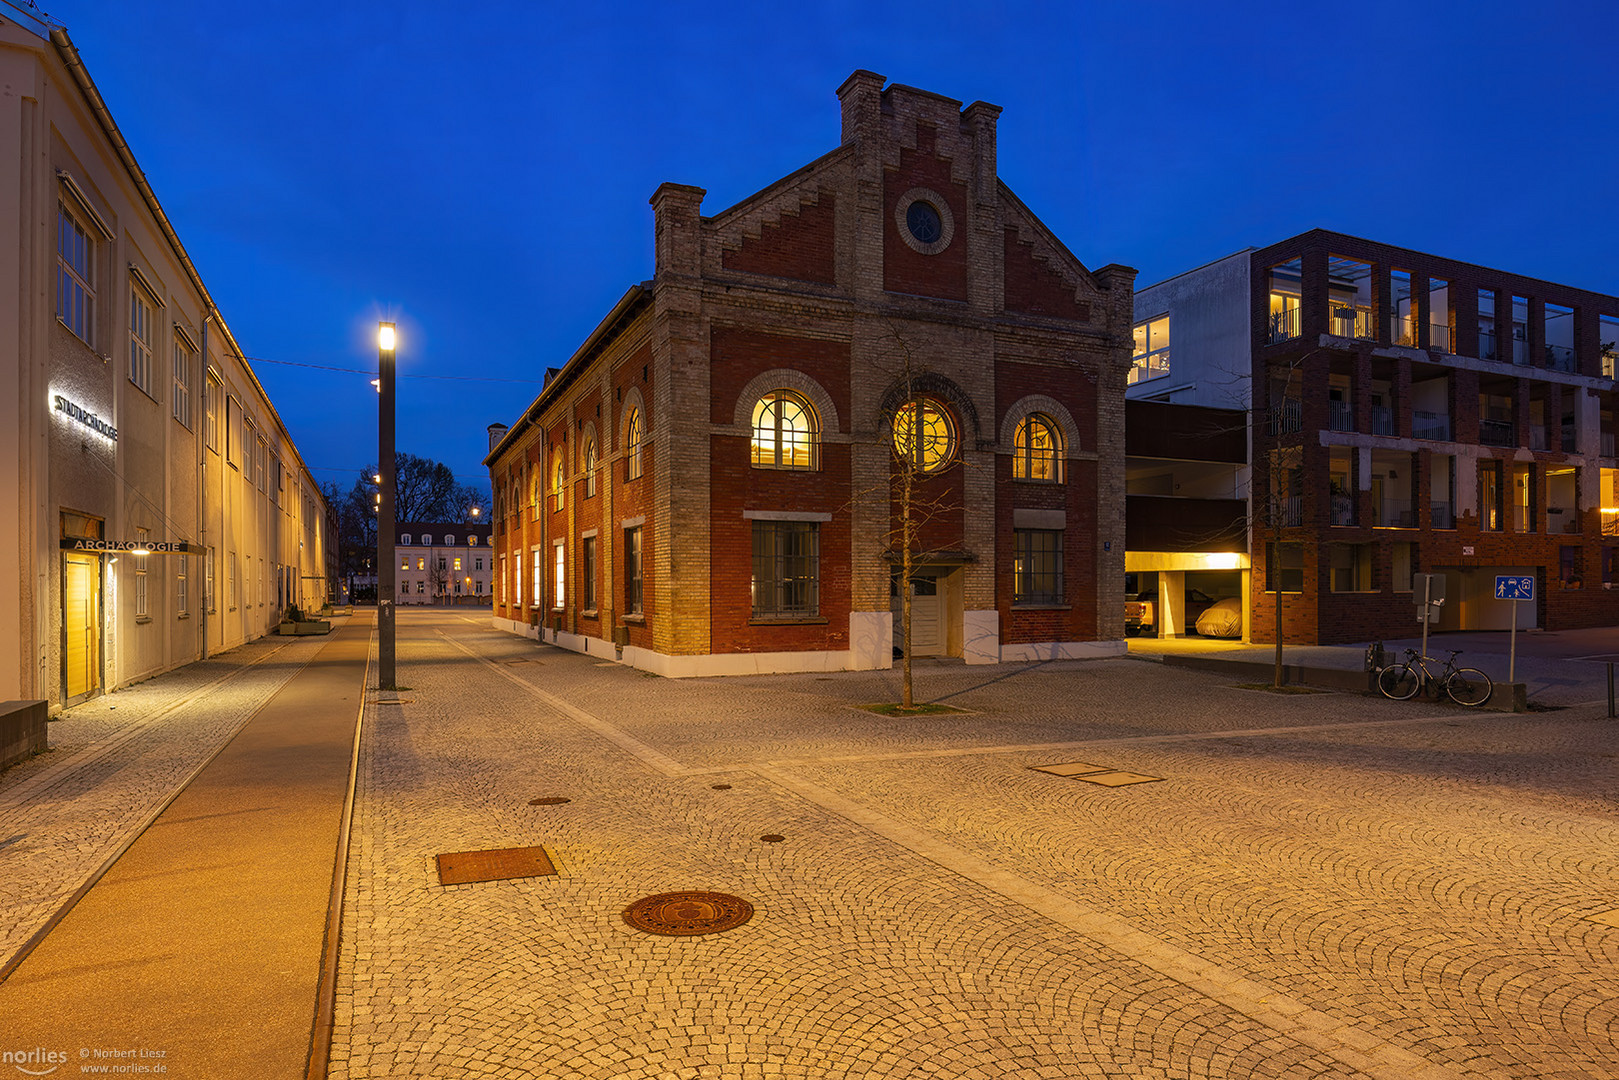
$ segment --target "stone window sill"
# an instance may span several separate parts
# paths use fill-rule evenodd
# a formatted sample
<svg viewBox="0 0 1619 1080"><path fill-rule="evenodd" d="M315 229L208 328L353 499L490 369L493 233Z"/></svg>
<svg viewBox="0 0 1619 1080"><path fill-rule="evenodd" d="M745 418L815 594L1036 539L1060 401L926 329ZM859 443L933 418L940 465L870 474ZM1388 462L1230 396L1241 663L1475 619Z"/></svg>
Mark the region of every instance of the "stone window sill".
<svg viewBox="0 0 1619 1080"><path fill-rule="evenodd" d="M1066 604L1028 603L1022 602L1014 602L1013 611L1071 611L1073 606Z"/></svg>
<svg viewBox="0 0 1619 1080"><path fill-rule="evenodd" d="M825 617L813 616L788 616L770 617L752 617L748 624L752 626L829 625L829 619Z"/></svg>

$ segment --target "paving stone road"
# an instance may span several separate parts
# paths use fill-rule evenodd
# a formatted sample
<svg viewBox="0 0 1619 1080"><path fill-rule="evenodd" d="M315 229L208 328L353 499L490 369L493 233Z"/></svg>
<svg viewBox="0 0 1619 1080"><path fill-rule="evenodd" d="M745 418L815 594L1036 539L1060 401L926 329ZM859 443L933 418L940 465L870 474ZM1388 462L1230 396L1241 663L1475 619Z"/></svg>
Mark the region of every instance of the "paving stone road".
<svg viewBox="0 0 1619 1080"><path fill-rule="evenodd" d="M938 717L884 718L854 707L897 696L895 672L669 681L492 631L476 615L412 610L399 615L401 703L370 706L362 749L330 1075L341 1078L501 1076L663 1080L708 1077L1142 1077L1619 1078L1619 725L1591 706L1517 716L1334 694L1279 696L1234 688L1229 679L1125 659L976 668L919 664L919 693L966 711ZM662 938L631 929L619 915L635 899L683 889L735 893L754 905L752 920L723 934ZM437 853L542 845L558 867L556 876L441 887ZM1163 778L1114 789L1029 768L1076 761Z"/></svg>

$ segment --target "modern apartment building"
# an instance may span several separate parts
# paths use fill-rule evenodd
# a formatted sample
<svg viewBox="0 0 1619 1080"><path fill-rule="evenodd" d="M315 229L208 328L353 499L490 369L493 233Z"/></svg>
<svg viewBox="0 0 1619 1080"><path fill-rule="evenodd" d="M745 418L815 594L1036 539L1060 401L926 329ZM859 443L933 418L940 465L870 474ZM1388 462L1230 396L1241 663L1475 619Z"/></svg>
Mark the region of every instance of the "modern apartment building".
<svg viewBox="0 0 1619 1080"><path fill-rule="evenodd" d="M653 195L655 277L629 289L492 448L487 460L495 499L496 626L670 675L889 667L905 594L910 593L912 654L961 657L970 663L1122 652L1123 401L1134 270L1114 265L1088 270L999 178L996 163L998 106L961 102L858 71L841 86L842 144L712 217L702 212L703 189L666 183ZM907 548L914 559L908 581L899 569Z"/></svg>
<svg viewBox="0 0 1619 1080"><path fill-rule="evenodd" d="M1619 623L1619 468L1614 446L1619 298L1317 229L1261 249L1246 250L1137 292L1134 357L1127 395L1132 399L1244 410L1249 418L1250 638L1273 641L1279 606L1285 641L1328 643L1407 635L1416 627L1412 574L1443 574L1446 594L1437 629L1506 629L1513 624L1554 630ZM1517 604L1495 598L1495 578L1506 574L1535 577L1535 602Z"/></svg>
<svg viewBox="0 0 1619 1080"><path fill-rule="evenodd" d="M0 562L0 699L48 699L56 709L262 635L278 622L285 605L318 606L327 598L327 517L317 485L196 270L66 32L34 12L0 2L0 255Z"/></svg>

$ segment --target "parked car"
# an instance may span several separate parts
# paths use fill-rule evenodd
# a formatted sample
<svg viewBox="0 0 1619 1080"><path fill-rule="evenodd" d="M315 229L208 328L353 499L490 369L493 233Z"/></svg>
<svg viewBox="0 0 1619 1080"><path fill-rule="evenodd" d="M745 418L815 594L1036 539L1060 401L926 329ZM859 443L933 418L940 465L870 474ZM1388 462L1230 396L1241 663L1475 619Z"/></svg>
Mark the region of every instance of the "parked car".
<svg viewBox="0 0 1619 1080"><path fill-rule="evenodd" d="M1127 636L1134 637L1146 633L1150 635L1156 633L1156 597L1149 593L1141 593L1131 597L1128 593L1125 605L1125 632Z"/></svg>

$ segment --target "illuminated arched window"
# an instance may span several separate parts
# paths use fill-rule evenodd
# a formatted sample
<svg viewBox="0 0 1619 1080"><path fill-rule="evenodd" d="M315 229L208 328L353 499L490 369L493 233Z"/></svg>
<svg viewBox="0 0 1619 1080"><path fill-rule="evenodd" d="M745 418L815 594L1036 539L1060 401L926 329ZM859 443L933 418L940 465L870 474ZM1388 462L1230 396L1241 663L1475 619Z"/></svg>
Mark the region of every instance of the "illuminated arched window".
<svg viewBox="0 0 1619 1080"><path fill-rule="evenodd" d="M565 456L560 446L553 451L554 465L552 481L554 504L554 509L559 512L564 508L565 502L566 480Z"/></svg>
<svg viewBox="0 0 1619 1080"><path fill-rule="evenodd" d="M538 464L531 464L529 468L529 500L531 512L531 520L539 521L542 495L542 482L543 471Z"/></svg>
<svg viewBox="0 0 1619 1080"><path fill-rule="evenodd" d="M819 422L812 407L799 395L787 390L775 390L761 398L754 407L752 425L752 463L755 467L812 470L818 467Z"/></svg>
<svg viewBox="0 0 1619 1080"><path fill-rule="evenodd" d="M955 451L955 431L949 415L944 407L930 398L918 398L904 404L896 413L893 424L895 453L915 470L927 473L940 471L952 462Z"/></svg>
<svg viewBox="0 0 1619 1080"><path fill-rule="evenodd" d="M595 471L597 463L597 455L596 442L593 435L588 435L584 441L582 453L582 469L585 475L585 499L593 498L596 493L596 484Z"/></svg>
<svg viewBox="0 0 1619 1080"><path fill-rule="evenodd" d="M1013 474L1015 479L1055 482L1061 482L1062 441L1056 425L1048 416L1036 413L1021 419L1015 431Z"/></svg>
<svg viewBox="0 0 1619 1080"><path fill-rule="evenodd" d="M626 480L638 479L642 474L642 450L643 432L640 408L631 407L626 425Z"/></svg>

